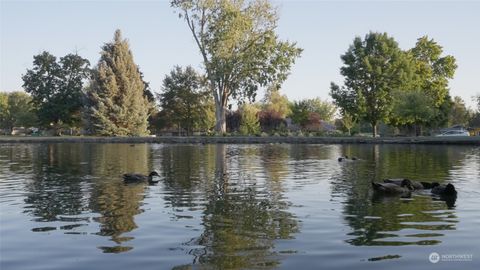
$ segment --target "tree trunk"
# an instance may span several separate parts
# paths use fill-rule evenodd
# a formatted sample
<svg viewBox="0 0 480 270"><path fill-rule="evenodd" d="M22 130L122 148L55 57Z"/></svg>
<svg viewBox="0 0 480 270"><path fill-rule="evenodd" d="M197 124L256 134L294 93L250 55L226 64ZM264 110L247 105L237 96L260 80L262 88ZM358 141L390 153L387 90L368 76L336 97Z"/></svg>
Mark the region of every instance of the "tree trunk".
<svg viewBox="0 0 480 270"><path fill-rule="evenodd" d="M216 120L215 131L219 133L225 133L226 131L226 106L217 102L215 102L215 106L216 108L215 112Z"/></svg>

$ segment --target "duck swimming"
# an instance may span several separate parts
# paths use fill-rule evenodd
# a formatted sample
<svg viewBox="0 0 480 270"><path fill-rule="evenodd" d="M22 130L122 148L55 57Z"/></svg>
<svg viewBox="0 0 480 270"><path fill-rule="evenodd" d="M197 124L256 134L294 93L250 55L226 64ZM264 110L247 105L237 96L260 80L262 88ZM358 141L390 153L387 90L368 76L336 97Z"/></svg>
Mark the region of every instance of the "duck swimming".
<svg viewBox="0 0 480 270"><path fill-rule="evenodd" d="M439 185L433 188L432 187L431 193L434 194L444 196L455 196L457 195L457 191L455 189L454 185L449 183L450 184L444 185Z"/></svg>
<svg viewBox="0 0 480 270"><path fill-rule="evenodd" d="M338 158L338 162L347 161L351 160L352 161L358 160L358 158L354 157L349 158L346 154L344 157L340 157Z"/></svg>
<svg viewBox="0 0 480 270"><path fill-rule="evenodd" d="M123 179L125 183L131 183L142 182L146 181L150 184L154 184L159 182L159 180L153 180L153 176L160 176L156 171L152 171L147 177L147 175L132 173L128 173L123 175Z"/></svg>
<svg viewBox="0 0 480 270"><path fill-rule="evenodd" d="M427 182L423 182L413 181L409 179L404 178L401 178L397 179L384 179L383 182L386 183L391 183L401 186L403 181L406 180L410 181L412 187L416 190L426 189L430 189L434 187L439 186L439 183L437 182L433 182L431 183Z"/></svg>
<svg viewBox="0 0 480 270"><path fill-rule="evenodd" d="M378 183L372 182L372 186L374 191L378 193L393 195L393 194L408 195L415 188L412 186L412 182L408 179L403 179L399 185L392 183Z"/></svg>

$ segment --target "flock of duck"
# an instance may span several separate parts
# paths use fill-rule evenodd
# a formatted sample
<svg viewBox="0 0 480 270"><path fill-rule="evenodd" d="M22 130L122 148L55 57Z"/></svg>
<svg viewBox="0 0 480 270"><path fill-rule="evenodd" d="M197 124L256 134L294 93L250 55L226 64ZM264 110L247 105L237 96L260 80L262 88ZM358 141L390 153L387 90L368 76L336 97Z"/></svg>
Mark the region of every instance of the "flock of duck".
<svg viewBox="0 0 480 270"><path fill-rule="evenodd" d="M409 180L411 179L384 179L382 183L371 182L374 191L379 193L388 194L394 194L407 195L416 190L431 189L431 193L436 195L445 196L456 196L457 192L453 184L440 184L437 182L420 182Z"/></svg>
<svg viewBox="0 0 480 270"><path fill-rule="evenodd" d="M410 195L412 191L430 189L432 194L443 196L456 197L457 192L453 184L441 184L437 182L419 182L404 178L399 179L384 179L382 183L371 182L371 184L374 191L379 194L392 195L401 195L406 196ZM160 175L156 171L152 171L149 175L138 174L134 173L128 173L123 175L123 179L126 184L131 183L148 182L148 184L155 184L161 181L153 178ZM339 162L354 161L359 160L358 158L345 156L337 158Z"/></svg>
<svg viewBox="0 0 480 270"><path fill-rule="evenodd" d="M450 183L446 184L441 184L437 182L422 182L410 180L411 179L402 178L400 179L384 179L382 183L371 182L373 190L378 194L393 195L401 195L406 196L410 195L412 191L430 189L432 194L438 195L446 197L456 197L457 192L453 184ZM339 162L351 161L355 161L360 159L354 157L343 156L338 158Z"/></svg>

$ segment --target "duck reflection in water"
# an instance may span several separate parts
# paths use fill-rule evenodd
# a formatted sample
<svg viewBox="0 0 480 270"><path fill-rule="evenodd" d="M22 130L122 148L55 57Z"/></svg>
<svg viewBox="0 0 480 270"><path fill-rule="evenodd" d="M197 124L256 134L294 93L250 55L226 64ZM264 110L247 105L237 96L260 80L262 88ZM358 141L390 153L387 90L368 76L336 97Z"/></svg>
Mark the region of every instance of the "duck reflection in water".
<svg viewBox="0 0 480 270"><path fill-rule="evenodd" d="M445 202L449 209L456 207L455 206L455 205L457 197L457 192L454 186L454 185L449 183L449 184L444 185L446 184L439 185L433 188L431 191L433 198L433 200L440 200Z"/></svg>

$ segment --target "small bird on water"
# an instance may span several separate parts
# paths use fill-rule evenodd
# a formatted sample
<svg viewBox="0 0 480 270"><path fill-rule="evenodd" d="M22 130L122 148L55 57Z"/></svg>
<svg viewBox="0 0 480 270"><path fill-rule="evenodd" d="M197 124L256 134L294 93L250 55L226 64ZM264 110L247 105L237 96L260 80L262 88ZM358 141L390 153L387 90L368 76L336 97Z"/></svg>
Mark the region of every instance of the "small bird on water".
<svg viewBox="0 0 480 270"><path fill-rule="evenodd" d="M156 176L160 176L156 171L152 171L148 176L146 175L134 173L128 173L123 175L123 179L125 183L135 183L144 182L146 181L150 184L154 184L159 182L159 180L153 180L153 177Z"/></svg>

